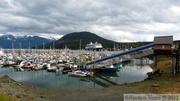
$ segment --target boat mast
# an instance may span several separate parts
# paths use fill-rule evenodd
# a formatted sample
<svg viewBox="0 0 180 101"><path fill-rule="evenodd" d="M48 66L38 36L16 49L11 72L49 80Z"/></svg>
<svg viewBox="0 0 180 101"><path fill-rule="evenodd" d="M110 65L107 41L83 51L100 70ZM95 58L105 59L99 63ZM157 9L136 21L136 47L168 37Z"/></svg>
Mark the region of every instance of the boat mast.
<svg viewBox="0 0 180 101"><path fill-rule="evenodd" d="M115 41L114 43L114 53L115 51Z"/></svg>
<svg viewBox="0 0 180 101"><path fill-rule="evenodd" d="M80 40L79 50L79 54L80 56L81 46L81 38Z"/></svg>
<svg viewBox="0 0 180 101"><path fill-rule="evenodd" d="M43 50L42 50L44 53L44 47L45 49L44 45L44 41L43 43Z"/></svg>

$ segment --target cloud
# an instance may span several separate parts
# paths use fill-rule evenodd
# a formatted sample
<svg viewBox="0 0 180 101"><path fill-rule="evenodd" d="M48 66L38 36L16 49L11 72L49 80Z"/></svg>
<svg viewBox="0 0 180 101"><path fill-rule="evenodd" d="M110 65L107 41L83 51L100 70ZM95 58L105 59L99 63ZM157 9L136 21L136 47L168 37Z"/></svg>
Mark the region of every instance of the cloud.
<svg viewBox="0 0 180 101"><path fill-rule="evenodd" d="M72 32L87 31L92 32L100 36L110 40L121 41L134 41L132 42L141 41L153 41L153 37L159 35L173 35L175 39L180 39L179 33L180 31L180 23L179 19L180 15L180 1L174 0L158 0L154 1L150 0L118 0L114 1L104 0L52 0L31 0L27 1L23 0L0 0L0 33L3 34L9 33L17 35L30 35L51 36L55 36L59 38L67 34Z"/></svg>

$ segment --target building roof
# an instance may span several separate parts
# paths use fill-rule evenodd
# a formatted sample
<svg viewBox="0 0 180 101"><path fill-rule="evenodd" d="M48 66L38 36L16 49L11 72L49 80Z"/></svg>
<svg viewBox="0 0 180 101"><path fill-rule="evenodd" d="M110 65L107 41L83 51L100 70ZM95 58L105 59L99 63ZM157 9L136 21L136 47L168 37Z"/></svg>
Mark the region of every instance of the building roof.
<svg viewBox="0 0 180 101"><path fill-rule="evenodd" d="M154 44L173 44L173 36L157 36L159 37L154 37Z"/></svg>

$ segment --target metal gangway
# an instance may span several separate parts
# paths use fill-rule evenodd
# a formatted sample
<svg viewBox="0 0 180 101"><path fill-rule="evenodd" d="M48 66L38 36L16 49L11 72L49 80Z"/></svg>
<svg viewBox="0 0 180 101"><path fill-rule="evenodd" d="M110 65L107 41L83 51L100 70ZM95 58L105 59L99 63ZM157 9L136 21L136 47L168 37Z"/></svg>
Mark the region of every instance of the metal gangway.
<svg viewBox="0 0 180 101"><path fill-rule="evenodd" d="M99 59L86 63L86 68L88 65L92 65L105 61L110 60L112 61L108 63L114 64L118 63L122 63L126 61L132 60L133 59L142 57L147 56L153 54L153 49L151 47L155 46L154 45L153 43L139 47L129 50L116 54L106 57ZM123 57L124 56L126 57Z"/></svg>
<svg viewBox="0 0 180 101"><path fill-rule="evenodd" d="M148 48L149 49L146 49L139 51L128 54L127 58L123 59L123 61L128 61L134 59L139 58L153 54L153 50Z"/></svg>

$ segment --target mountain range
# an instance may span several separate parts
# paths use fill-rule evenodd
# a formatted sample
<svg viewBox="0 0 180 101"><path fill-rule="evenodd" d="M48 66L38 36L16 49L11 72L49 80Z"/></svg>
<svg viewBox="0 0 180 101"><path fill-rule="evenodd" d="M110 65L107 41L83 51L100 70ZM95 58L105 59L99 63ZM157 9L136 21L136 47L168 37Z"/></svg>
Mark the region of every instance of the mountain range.
<svg viewBox="0 0 180 101"><path fill-rule="evenodd" d="M84 31L85 32L75 32L64 35L64 36L57 40L52 39L48 39L37 36L25 36L19 37L11 35L4 35L0 36L0 48L11 49L13 48L18 49L23 48L21 49L26 49L30 48L35 49L33 48L40 49L60 49L67 48L75 50L73 49L84 49L86 45L93 41L93 43L97 42L102 44L103 48L108 49L122 49L133 48L145 45L146 44L153 43L151 42L117 42L103 38L93 33ZM178 40L176 41L173 42L180 45L180 41Z"/></svg>
<svg viewBox="0 0 180 101"><path fill-rule="evenodd" d="M4 35L0 36L0 47L6 49L10 49L15 48L13 49L18 49L22 48L23 49L27 49L31 47L40 45L52 42L54 40L52 39L47 39L42 37L36 36L16 36L8 34L9 35Z"/></svg>
<svg viewBox="0 0 180 101"><path fill-rule="evenodd" d="M103 48L108 49L112 49L110 50L114 49L115 46L117 50L118 49L126 49L132 47L138 47L143 45L146 44L151 43L149 42L139 42L133 43L135 42L129 43L121 42L117 42L110 40L109 41L107 37L106 39L99 36L93 33L84 31L85 32L76 32L70 33L66 35L65 35L61 38L60 39L53 42L48 43L44 45L40 45L35 48L43 49L41 48L51 49L49 48L62 49L66 47L70 49L84 49L87 43L88 45L91 42L95 43L96 42L101 43L103 47ZM32 47L34 48L36 47L34 47Z"/></svg>
<svg viewBox="0 0 180 101"><path fill-rule="evenodd" d="M104 46L109 47L113 46L113 44L114 42L110 40L108 40L98 36L98 35L95 34L90 32L73 32L75 33L70 33L64 36L58 40L55 41L50 43L45 44L44 46L42 45L37 46L36 48L38 48L42 49L43 47L49 49L47 48L51 48L62 49L66 47L72 49L80 49L80 48L84 49L86 44L89 44L91 42L95 43L96 42L100 43Z"/></svg>

